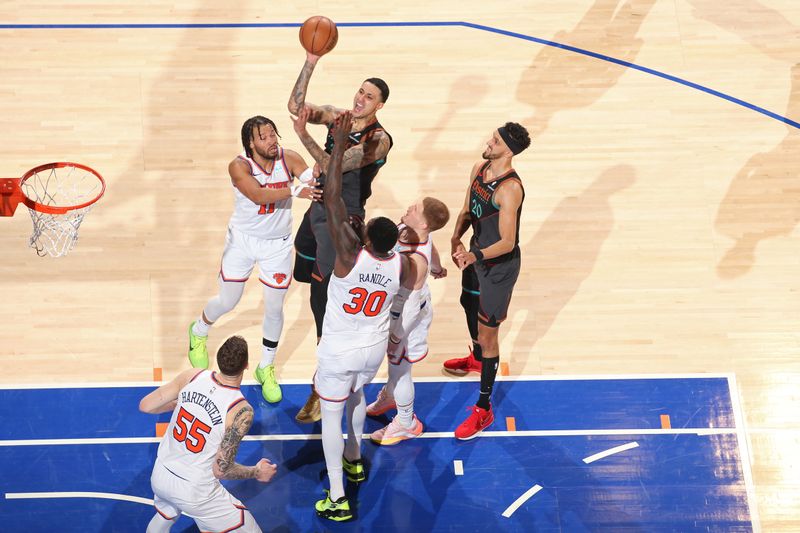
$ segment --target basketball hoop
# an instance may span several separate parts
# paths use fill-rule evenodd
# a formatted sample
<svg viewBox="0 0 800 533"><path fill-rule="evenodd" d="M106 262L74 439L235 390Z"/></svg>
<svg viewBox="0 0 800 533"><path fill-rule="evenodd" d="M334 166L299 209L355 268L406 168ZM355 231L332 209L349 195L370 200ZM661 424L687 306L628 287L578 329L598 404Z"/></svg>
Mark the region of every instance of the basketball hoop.
<svg viewBox="0 0 800 533"><path fill-rule="evenodd" d="M18 204L23 203L28 207L33 223L33 232L30 238L30 246L34 248L39 256L49 255L55 257L66 255L72 248L78 237L78 231L83 218L105 192L105 182L101 175L89 167L78 163L56 162L38 166L28 171L21 179L0 179L0 216L12 216Z"/></svg>

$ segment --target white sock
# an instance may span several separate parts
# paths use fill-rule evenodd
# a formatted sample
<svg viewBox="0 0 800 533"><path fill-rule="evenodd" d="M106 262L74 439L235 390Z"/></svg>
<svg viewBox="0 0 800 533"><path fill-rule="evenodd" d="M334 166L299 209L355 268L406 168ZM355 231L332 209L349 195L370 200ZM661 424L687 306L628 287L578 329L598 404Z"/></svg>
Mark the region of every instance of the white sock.
<svg viewBox="0 0 800 533"><path fill-rule="evenodd" d="M262 357L258 367L262 368L274 364L275 356L276 358L277 347L267 347L262 344Z"/></svg>
<svg viewBox="0 0 800 533"><path fill-rule="evenodd" d="M394 383L393 396L397 406L397 420L404 428L411 428L413 424L414 408L414 386L411 373L412 368L412 364L403 358L398 365L389 364L389 380L386 384Z"/></svg>
<svg viewBox="0 0 800 533"><path fill-rule="evenodd" d="M193 333L198 336L204 336L204 337L208 336L209 331L212 324L208 324L203 318L202 313L195 322L192 329Z"/></svg>
<svg viewBox="0 0 800 533"><path fill-rule="evenodd" d="M364 396L363 389L359 389L356 393L351 393L346 403L348 436L345 447L344 456L350 460L361 459L361 452L360 448L366 417L366 404Z"/></svg>
<svg viewBox="0 0 800 533"><path fill-rule="evenodd" d="M334 501L344 496L344 488L342 458L344 447L341 430L341 424L344 407L344 402L332 402L320 399L322 430L322 439L323 449L330 485L330 499Z"/></svg>
<svg viewBox="0 0 800 533"><path fill-rule="evenodd" d="M168 533L175 520L168 520L158 513L156 513L151 520L147 526L146 533Z"/></svg>

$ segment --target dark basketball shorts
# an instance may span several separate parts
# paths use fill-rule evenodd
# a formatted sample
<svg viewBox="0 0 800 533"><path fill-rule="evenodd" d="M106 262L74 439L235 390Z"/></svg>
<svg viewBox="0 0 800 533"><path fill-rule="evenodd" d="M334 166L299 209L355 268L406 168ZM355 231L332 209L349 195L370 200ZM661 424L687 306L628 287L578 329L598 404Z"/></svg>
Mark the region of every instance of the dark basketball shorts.
<svg viewBox="0 0 800 533"><path fill-rule="evenodd" d="M485 263L475 264L475 273L477 278L480 293L478 319L481 324L490 327L498 327L506 318L514 287L520 273L521 261L520 254L518 250L510 258L498 263L492 263L490 259Z"/></svg>

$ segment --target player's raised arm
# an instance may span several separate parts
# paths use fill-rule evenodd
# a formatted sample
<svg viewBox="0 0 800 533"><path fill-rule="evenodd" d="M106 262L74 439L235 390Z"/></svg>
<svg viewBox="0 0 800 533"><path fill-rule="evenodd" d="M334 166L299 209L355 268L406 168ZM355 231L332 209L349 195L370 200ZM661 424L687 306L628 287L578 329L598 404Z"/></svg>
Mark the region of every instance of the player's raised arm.
<svg viewBox="0 0 800 533"><path fill-rule="evenodd" d="M327 176L323 194L323 199L327 217L327 222L336 253L336 260L334 270L337 276L344 276L351 270L354 264L360 242L349 222L345 204L341 196L342 184L342 162L349 133L352 126L352 114L348 111L340 115L335 121L333 133L334 139L334 144L326 176Z"/></svg>
<svg viewBox="0 0 800 533"><path fill-rule="evenodd" d="M315 124L329 124L333 122L335 118L341 110L333 106L329 105L319 106L305 101L309 82L315 66L320 56L312 54L307 52L307 58L290 95L288 105L288 109L291 114L297 116L303 108L307 106L309 110L308 122Z"/></svg>

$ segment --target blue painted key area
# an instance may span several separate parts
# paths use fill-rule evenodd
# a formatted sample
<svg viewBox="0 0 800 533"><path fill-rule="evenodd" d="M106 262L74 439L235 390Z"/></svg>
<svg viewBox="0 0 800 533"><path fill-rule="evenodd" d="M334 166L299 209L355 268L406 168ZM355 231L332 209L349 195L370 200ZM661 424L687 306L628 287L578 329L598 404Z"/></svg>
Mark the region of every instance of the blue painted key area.
<svg viewBox="0 0 800 533"><path fill-rule="evenodd" d="M262 455L277 463L280 472L269 485L250 480L224 483L253 513L264 531L298 532L311 531L515 531L570 532L593 531L752 531L744 472L727 378L692 378L499 381L495 388L495 423L480 438L463 443L448 435L467 414L465 409L477 399L478 382L449 380L416 383L416 412L425 425L426 436L381 449L365 439L362 447L370 479L358 486L348 483L347 492L356 508L356 519L346 524L318 520L312 506L327 485L321 443L319 423L303 426L293 420L309 391L308 385L283 385L284 399L276 406L265 404L255 386L242 387L257 414L250 435L286 435L283 440L246 440L241 445L238 462L253 465ZM61 439L153 438L156 421L168 421L168 415L148 416L137 411L138 400L154 387L0 389L0 523L3 531L143 531L155 511L143 503L93 498L16 499L20 493L93 492L152 498L149 480L158 442L72 443ZM586 464L584 458L632 442L637 446ZM535 484L542 488L506 517L502 513ZM183 517L171 531L197 531L190 519ZM388 422L388 417L367 421L367 434ZM373 400L381 384L367 386L367 400ZM662 429L661 415L668 415L673 429ZM506 417L513 417L517 431L507 431ZM459 461L464 473L457 472L454 461ZM45 439L60 439L55 443L36 442Z"/></svg>

